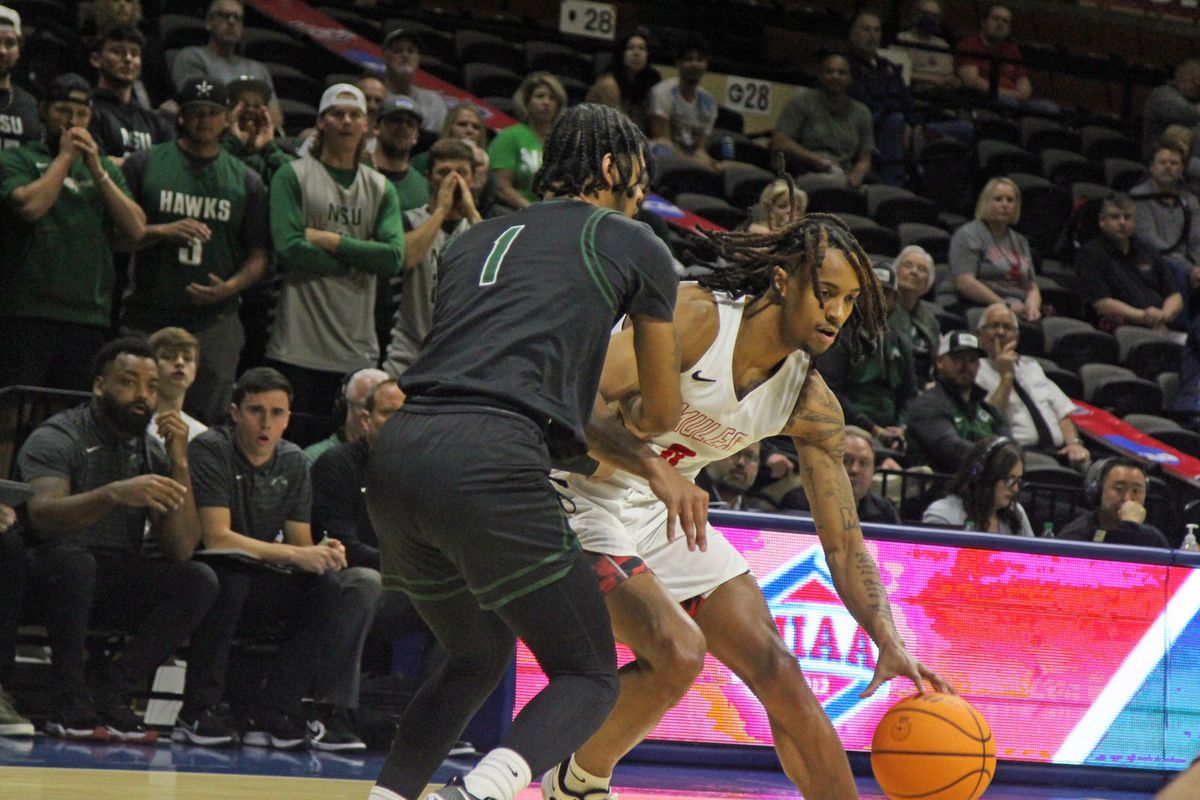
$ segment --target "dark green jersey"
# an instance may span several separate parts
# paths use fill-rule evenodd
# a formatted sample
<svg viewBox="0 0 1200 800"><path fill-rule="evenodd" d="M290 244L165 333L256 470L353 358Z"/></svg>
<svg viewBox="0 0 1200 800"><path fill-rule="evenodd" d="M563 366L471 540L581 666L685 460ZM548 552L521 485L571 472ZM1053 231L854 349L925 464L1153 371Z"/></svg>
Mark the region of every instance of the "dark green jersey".
<svg viewBox="0 0 1200 800"><path fill-rule="evenodd" d="M219 304L197 305L191 301L185 289L190 283L210 284L210 274L226 280L240 269L250 246L269 247L268 210L265 187L258 175L239 160L222 149L214 159L201 160L188 155L174 142L166 142L131 155L122 166L134 198L146 212L148 225L165 224L189 217L205 223L213 233L207 242L182 245L176 241L161 241L135 254L131 292L125 303L124 323L135 329L152 330L168 325L178 325L193 330L201 329L232 309L238 302L236 295Z"/></svg>

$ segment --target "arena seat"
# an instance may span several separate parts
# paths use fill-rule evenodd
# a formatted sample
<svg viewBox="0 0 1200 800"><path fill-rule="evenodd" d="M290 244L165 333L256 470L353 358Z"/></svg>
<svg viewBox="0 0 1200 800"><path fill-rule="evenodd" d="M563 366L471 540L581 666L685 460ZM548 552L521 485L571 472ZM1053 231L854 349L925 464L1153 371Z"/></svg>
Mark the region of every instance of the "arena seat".
<svg viewBox="0 0 1200 800"><path fill-rule="evenodd" d="M938 226L914 222L906 222L896 226L901 249L913 245L920 246L930 254L935 264L947 261L951 235Z"/></svg>
<svg viewBox="0 0 1200 800"><path fill-rule="evenodd" d="M929 225L936 223L938 210L933 202L906 189L882 184L872 184L864 187L864 192L867 204L868 215L882 226L888 228L896 228L903 223L921 223Z"/></svg>
<svg viewBox="0 0 1200 800"><path fill-rule="evenodd" d="M1079 370L1083 383L1085 401L1119 416L1131 413L1153 413L1162 409L1162 391L1156 383L1137 377L1131 370L1112 364L1088 363L1080 366Z"/></svg>
<svg viewBox="0 0 1200 800"><path fill-rule="evenodd" d="M1115 365L1118 357L1118 343L1112 335L1098 330L1086 322L1066 317L1055 316L1043 319L1041 323L1047 356L1066 369L1077 370L1082 366L1090 363Z"/></svg>
<svg viewBox="0 0 1200 800"><path fill-rule="evenodd" d="M1114 331L1119 347L1119 359L1118 363L1131 369L1140 377L1153 381L1162 373L1179 369L1183 353L1183 346L1169 340L1152 330L1134 325L1122 325Z"/></svg>

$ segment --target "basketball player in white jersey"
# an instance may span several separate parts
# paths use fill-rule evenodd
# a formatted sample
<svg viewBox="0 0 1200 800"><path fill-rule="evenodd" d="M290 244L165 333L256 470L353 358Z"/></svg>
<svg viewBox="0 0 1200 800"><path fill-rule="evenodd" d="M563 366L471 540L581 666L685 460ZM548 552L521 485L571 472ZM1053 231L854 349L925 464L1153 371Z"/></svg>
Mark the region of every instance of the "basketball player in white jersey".
<svg viewBox="0 0 1200 800"><path fill-rule="evenodd" d="M707 463L733 454L751 442L782 433L793 437L800 459L802 479L835 587L848 609L879 648L877 665L864 697L895 676L909 677L922 692L925 679L941 692L952 688L912 656L895 628L877 566L864 545L851 486L843 466L844 419L838 402L809 361L828 349L857 306L865 336L877 339L885 323L882 294L866 255L839 219L811 214L772 234L716 234L709 237L728 266L680 290L675 313L681 344L682 419L674 431L652 438L652 447L690 479ZM758 585L740 554L711 526L689 539L672 537L666 510L641 480L625 471L602 468L593 478L570 475L564 492L577 506L569 520L601 579L616 638L634 650L638 660L622 670L620 699L600 730L569 759L544 774L541 791L545 800L605 800L614 765L679 701L701 669L706 648L743 680L765 707L783 770L808 800L844 800L858 797L846 755L832 724L805 681L796 658L781 639ZM637 430L637 378L631 336L625 331L612 337L601 384L604 398L620 405L627 426Z"/></svg>

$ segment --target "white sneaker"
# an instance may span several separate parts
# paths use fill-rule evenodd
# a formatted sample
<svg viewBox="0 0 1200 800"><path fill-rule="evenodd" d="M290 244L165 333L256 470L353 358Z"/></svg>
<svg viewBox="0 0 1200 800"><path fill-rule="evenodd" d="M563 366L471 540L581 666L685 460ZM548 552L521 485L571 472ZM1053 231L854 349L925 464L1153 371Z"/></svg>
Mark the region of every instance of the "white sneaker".
<svg viewBox="0 0 1200 800"><path fill-rule="evenodd" d="M543 800L619 800L619 794L610 789L594 789L581 792L575 792L566 788L565 781L565 772L570 759L553 767L542 776L540 787Z"/></svg>

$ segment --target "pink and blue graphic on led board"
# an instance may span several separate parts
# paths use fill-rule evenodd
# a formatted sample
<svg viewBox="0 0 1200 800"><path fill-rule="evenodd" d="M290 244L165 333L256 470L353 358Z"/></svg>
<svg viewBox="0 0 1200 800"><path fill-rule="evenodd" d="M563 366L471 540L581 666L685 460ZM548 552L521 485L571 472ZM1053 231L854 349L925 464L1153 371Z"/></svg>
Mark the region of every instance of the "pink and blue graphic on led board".
<svg viewBox="0 0 1200 800"><path fill-rule="evenodd" d="M1200 750L1200 572L1179 567L891 541L868 541L890 597L897 626L909 647L950 682L990 720L1001 759L1150 768L1183 768ZM848 749L867 750L876 724L890 704L913 690L910 682L897 678L870 698L859 698L873 672L878 651L837 597L824 555L815 535L722 527L758 576L780 636L798 659ZM710 657L693 688L651 734L651 740L767 746L773 743L766 715L742 681ZM517 657L516 710L520 709L546 682L524 646ZM621 663L631 658L623 649Z"/></svg>

